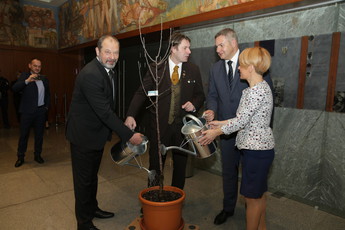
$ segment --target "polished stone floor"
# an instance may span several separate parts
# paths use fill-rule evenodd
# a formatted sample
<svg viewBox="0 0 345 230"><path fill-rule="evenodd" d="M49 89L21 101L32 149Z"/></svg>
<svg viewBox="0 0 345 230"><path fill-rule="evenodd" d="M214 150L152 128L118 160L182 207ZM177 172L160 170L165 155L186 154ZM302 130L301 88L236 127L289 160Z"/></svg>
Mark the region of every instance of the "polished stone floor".
<svg viewBox="0 0 345 230"><path fill-rule="evenodd" d="M0 230L72 230L77 228L74 215L74 199L70 157L69 150L69 144L64 137L64 126L56 128L52 127L46 130L42 156L46 162L42 165L37 164L33 159L33 135L31 135L24 165L19 168L14 167L19 130L15 128L9 129L0 129ZM114 218L104 220L95 219L94 224L102 230L123 230L139 215L140 205L138 199L138 192L145 187L147 182L147 172L134 167L118 165L110 159L109 150L112 143L108 143L106 146L99 174L99 183L98 200L101 208L117 213ZM214 216L221 210L222 196L222 184L220 176L195 168L193 176L187 179L185 188L186 198L183 209L183 217L186 223L198 225L201 230L245 230L245 212L243 198L239 197L239 201L234 216L229 219L222 225L216 227L213 223ZM268 230L345 230L345 219L335 216L302 203L282 197L276 197L268 192L267 215ZM165 175L165 184L170 185L171 167L168 160ZM144 155L142 161L147 167L147 156Z"/></svg>

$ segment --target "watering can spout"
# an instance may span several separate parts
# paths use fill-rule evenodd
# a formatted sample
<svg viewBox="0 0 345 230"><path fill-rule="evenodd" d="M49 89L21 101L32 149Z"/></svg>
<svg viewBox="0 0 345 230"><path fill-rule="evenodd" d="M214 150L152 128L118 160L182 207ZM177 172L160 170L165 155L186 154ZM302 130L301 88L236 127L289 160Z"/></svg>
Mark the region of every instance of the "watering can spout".
<svg viewBox="0 0 345 230"><path fill-rule="evenodd" d="M195 152L193 152L189 150L185 149L181 147L175 146L171 146L167 147L162 144L161 145L161 151L162 155L165 155L168 150L178 150L184 152L193 156L197 156L197 153Z"/></svg>

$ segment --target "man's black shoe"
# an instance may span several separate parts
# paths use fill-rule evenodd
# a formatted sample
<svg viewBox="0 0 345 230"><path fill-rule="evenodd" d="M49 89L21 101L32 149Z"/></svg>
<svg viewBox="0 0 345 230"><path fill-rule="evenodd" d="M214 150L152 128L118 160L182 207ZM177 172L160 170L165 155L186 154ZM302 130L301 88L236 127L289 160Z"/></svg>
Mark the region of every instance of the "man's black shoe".
<svg viewBox="0 0 345 230"><path fill-rule="evenodd" d="M24 163L24 159L18 158L15 164L15 167L19 167Z"/></svg>
<svg viewBox="0 0 345 230"><path fill-rule="evenodd" d="M101 210L102 209L97 209L94 214L94 217L103 219L107 218L111 218L114 217L114 213Z"/></svg>
<svg viewBox="0 0 345 230"><path fill-rule="evenodd" d="M39 156L35 156L34 159L37 163L42 164L44 163L44 161L42 157L38 155Z"/></svg>
<svg viewBox="0 0 345 230"><path fill-rule="evenodd" d="M101 230L96 227L96 226L92 226L88 229L91 230Z"/></svg>
<svg viewBox="0 0 345 230"><path fill-rule="evenodd" d="M216 225L220 225L224 223L227 219L229 217L234 215L234 213L232 212L227 212L223 210L215 217L214 224Z"/></svg>

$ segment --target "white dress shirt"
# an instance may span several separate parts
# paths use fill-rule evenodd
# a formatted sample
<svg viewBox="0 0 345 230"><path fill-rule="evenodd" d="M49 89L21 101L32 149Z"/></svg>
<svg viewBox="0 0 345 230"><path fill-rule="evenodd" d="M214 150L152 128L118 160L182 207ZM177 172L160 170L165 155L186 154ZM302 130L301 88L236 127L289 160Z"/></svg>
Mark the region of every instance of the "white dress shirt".
<svg viewBox="0 0 345 230"><path fill-rule="evenodd" d="M172 76L172 74L174 70L174 68L176 65L169 57L169 67L170 79ZM178 67L179 65L178 71L179 80L180 78L182 70L182 62L178 64L177 65Z"/></svg>
<svg viewBox="0 0 345 230"><path fill-rule="evenodd" d="M237 51L234 56L230 59L232 62L232 63L233 77L235 76L237 63L238 61L240 50L237 50ZM229 71L229 67L228 62L230 60L225 60L225 65L227 75Z"/></svg>

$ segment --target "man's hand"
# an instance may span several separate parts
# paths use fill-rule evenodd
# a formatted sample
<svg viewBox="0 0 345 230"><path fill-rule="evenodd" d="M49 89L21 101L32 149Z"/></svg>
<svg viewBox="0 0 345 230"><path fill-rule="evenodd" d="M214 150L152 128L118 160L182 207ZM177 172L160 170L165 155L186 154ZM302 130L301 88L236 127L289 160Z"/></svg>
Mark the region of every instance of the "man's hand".
<svg viewBox="0 0 345 230"><path fill-rule="evenodd" d="M134 133L134 134L129 140L130 143L134 145L140 145L138 144L142 143L143 139L142 136L143 138L143 134L139 133Z"/></svg>
<svg viewBox="0 0 345 230"><path fill-rule="evenodd" d="M131 116L128 116L125 121L124 123L129 129L134 130L136 127L136 123L135 119Z"/></svg>
<svg viewBox="0 0 345 230"><path fill-rule="evenodd" d="M210 110L206 110L203 114L203 116L206 120L208 122L212 121L212 119L213 121L215 116L214 111Z"/></svg>
<svg viewBox="0 0 345 230"><path fill-rule="evenodd" d="M40 75L38 74L31 74L25 81L27 84L31 82L36 81L36 78Z"/></svg>
<svg viewBox="0 0 345 230"><path fill-rule="evenodd" d="M196 109L194 105L189 101L187 102L186 103L182 105L182 109L183 109L188 112L195 112Z"/></svg>

